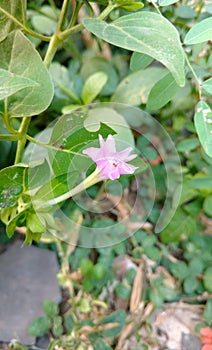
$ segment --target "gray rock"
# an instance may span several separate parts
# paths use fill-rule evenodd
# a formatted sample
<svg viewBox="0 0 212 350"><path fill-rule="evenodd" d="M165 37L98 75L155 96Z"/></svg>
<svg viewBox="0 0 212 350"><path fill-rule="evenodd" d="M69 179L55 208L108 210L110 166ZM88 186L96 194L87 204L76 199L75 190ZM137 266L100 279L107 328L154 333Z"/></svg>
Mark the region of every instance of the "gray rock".
<svg viewBox="0 0 212 350"><path fill-rule="evenodd" d="M46 298L56 302L60 302L60 292L57 279L58 265L54 252L32 246L28 246L21 248L22 241L14 241L4 253L0 254L0 341L10 341L17 338L22 344L34 344L35 340L33 336L29 336L28 331L29 323L35 318L43 315L42 307L42 303Z"/></svg>
<svg viewBox="0 0 212 350"><path fill-rule="evenodd" d="M182 339L182 350L200 350L202 346L202 344L199 339L199 338L191 334L183 334Z"/></svg>

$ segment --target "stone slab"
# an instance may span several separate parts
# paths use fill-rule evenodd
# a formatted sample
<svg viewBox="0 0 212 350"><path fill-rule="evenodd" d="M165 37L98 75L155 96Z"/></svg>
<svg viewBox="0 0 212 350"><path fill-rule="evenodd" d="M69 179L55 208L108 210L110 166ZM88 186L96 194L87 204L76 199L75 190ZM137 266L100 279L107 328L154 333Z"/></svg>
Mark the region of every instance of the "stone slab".
<svg viewBox="0 0 212 350"><path fill-rule="evenodd" d="M17 338L22 343L32 345L35 341L34 337L28 336L28 327L30 322L35 318L43 315L42 307L42 303L46 298L56 302L60 302L60 291L57 279L57 273L59 268L57 260L54 252L44 249L40 249L34 246L28 246L21 248L22 241L16 241L10 245L4 253L0 254L0 341L10 341Z"/></svg>

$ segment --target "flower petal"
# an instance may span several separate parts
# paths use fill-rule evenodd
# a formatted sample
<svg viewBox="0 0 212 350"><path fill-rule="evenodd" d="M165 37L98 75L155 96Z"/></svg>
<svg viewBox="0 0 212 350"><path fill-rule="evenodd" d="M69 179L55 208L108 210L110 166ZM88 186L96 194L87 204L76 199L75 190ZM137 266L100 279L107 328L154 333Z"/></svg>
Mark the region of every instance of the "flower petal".
<svg viewBox="0 0 212 350"><path fill-rule="evenodd" d="M87 155L95 162L102 157L102 153L101 149L97 148L92 147L88 148L82 151L82 153Z"/></svg>
<svg viewBox="0 0 212 350"><path fill-rule="evenodd" d="M118 168L120 175L123 174L133 174L138 167L136 167L130 164L128 164L124 162L120 162L118 165Z"/></svg>
<svg viewBox="0 0 212 350"><path fill-rule="evenodd" d="M116 149L115 140L113 136L112 135L108 135L108 136L104 144L104 155L106 156L110 155L114 153L116 153ZM100 134L99 136L101 136Z"/></svg>
<svg viewBox="0 0 212 350"><path fill-rule="evenodd" d="M202 343L206 344L210 344L212 347L212 329L209 327L204 327L206 328L201 328L200 331L200 338L202 342Z"/></svg>
<svg viewBox="0 0 212 350"><path fill-rule="evenodd" d="M133 149L131 146L122 151L116 152L115 138L110 134L105 141L102 136L103 135L99 135L100 148L91 147L84 150L83 153L89 156L97 165L97 167L101 174L100 175L101 179L105 179L110 178L108 179L114 180L118 178L123 174L133 174L137 167L126 163L133 159L138 155L134 154L129 155Z"/></svg>
<svg viewBox="0 0 212 350"><path fill-rule="evenodd" d="M200 330L200 334L205 336L210 337L212 338L212 329L209 327L204 327L206 328L201 328Z"/></svg>
<svg viewBox="0 0 212 350"><path fill-rule="evenodd" d="M102 172L101 173L100 175L102 179L109 179L114 180L120 177L120 173L118 167L114 166L112 162L109 162L104 160L99 162L98 161L97 167L98 165L98 169Z"/></svg>
<svg viewBox="0 0 212 350"><path fill-rule="evenodd" d="M126 162L131 160L135 158L136 158L136 156L138 155L134 154L129 155L130 153L133 149L132 147L129 147L124 150L120 152L117 152L116 154L117 158Z"/></svg>
<svg viewBox="0 0 212 350"><path fill-rule="evenodd" d="M205 344L207 345L202 345L204 346L200 349L203 350L212 350L212 344Z"/></svg>

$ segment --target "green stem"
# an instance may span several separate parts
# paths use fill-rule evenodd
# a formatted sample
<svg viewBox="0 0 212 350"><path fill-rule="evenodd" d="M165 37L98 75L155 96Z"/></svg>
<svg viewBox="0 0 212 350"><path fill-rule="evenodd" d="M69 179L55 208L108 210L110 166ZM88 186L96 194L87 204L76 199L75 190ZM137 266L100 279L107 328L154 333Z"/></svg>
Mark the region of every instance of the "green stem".
<svg viewBox="0 0 212 350"><path fill-rule="evenodd" d="M0 12L4 13L6 16L19 26L28 34L37 38L43 41L50 41L50 37L45 36L37 33L38 32L35 32L26 26L18 20L12 15L8 12L2 8L0 6Z"/></svg>
<svg viewBox="0 0 212 350"><path fill-rule="evenodd" d="M49 68L55 55L59 45L61 41L58 37L56 33L52 36L44 59L44 63L47 68Z"/></svg>
<svg viewBox="0 0 212 350"><path fill-rule="evenodd" d="M0 134L0 140L6 140L15 141L19 139L19 138L18 134L13 135L7 134Z"/></svg>
<svg viewBox="0 0 212 350"><path fill-rule="evenodd" d="M30 124L31 118L29 117L24 117L22 120L21 127L20 125L19 132L19 138L16 152L15 163L16 164L20 162L21 162L25 146L27 139L26 135Z"/></svg>
<svg viewBox="0 0 212 350"><path fill-rule="evenodd" d="M60 40L62 41L66 39L69 35L72 35L82 30L83 28L84 30L84 25L82 24L78 24L73 27L65 30L61 33L60 34Z"/></svg>
<svg viewBox="0 0 212 350"><path fill-rule="evenodd" d="M97 17L98 20L102 20L106 18L110 13L111 11L117 7L117 5L115 5L110 2L109 2L108 6L104 9L102 13Z"/></svg>
<svg viewBox="0 0 212 350"><path fill-rule="evenodd" d="M67 149L60 148L52 145L41 142L32 137L28 135L26 135L26 139L31 142L39 146L51 149L57 151L66 153L76 155L78 156L87 157L86 155L72 151L71 151Z"/></svg>
<svg viewBox="0 0 212 350"><path fill-rule="evenodd" d="M46 54L44 59L44 63L47 68L49 68L54 57L60 44L63 39L61 36L61 30L64 23L64 19L65 19L67 14L69 3L70 5L70 0L64 0L60 14L60 15L55 33L54 34L51 38Z"/></svg>
<svg viewBox="0 0 212 350"><path fill-rule="evenodd" d="M69 191L65 193L64 194L50 200L47 203L43 204L43 202L40 208L43 208L57 204L83 191L89 187L99 182L100 181L102 181L99 175L100 175L100 172L97 167L96 170L90 175L86 178L79 184L75 187ZM40 207L36 208L39 209L39 208Z"/></svg>
<svg viewBox="0 0 212 350"><path fill-rule="evenodd" d="M78 24L71 28L69 28L64 31L59 35L60 39L60 40L64 40L70 35L72 35L84 29L84 25L81 23L82 24ZM109 3L109 4L103 11L96 19L101 20L105 19L110 13L111 11L117 7L117 6L111 3Z"/></svg>
<svg viewBox="0 0 212 350"><path fill-rule="evenodd" d="M159 7L155 2L154 0L151 1L152 4L156 10L158 14L162 15L162 13L160 11Z"/></svg>
<svg viewBox="0 0 212 350"><path fill-rule="evenodd" d="M5 125L8 131L13 134L18 134L18 130L14 129L11 125L10 123L10 119L8 115L8 113L5 113L3 117Z"/></svg>
<svg viewBox="0 0 212 350"><path fill-rule="evenodd" d="M55 4L54 0L48 0L49 3L51 7L55 13L56 15L57 13L57 8Z"/></svg>
<svg viewBox="0 0 212 350"><path fill-rule="evenodd" d="M67 28L68 29L72 28L74 25L77 19L78 14L80 9L82 5L82 3L77 2L77 3L74 10L69 24Z"/></svg>
<svg viewBox="0 0 212 350"><path fill-rule="evenodd" d="M60 15L57 26L56 32L60 32L62 29L65 21L67 17L68 8L70 4L70 0L64 0L63 3L61 10Z"/></svg>
<svg viewBox="0 0 212 350"><path fill-rule="evenodd" d="M195 79L197 83L198 86L198 90L200 101L202 97L202 86L200 81L189 60L186 54L185 55L185 59L187 64Z"/></svg>
<svg viewBox="0 0 212 350"><path fill-rule="evenodd" d="M27 22L26 13L26 1L25 0L21 0L21 5L23 17L23 23L25 27Z"/></svg>

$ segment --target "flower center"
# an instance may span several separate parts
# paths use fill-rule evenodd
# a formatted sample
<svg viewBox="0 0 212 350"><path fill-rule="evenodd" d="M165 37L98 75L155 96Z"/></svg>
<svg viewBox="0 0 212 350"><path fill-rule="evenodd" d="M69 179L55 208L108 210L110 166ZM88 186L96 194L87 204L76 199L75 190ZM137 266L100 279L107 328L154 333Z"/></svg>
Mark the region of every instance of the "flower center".
<svg viewBox="0 0 212 350"><path fill-rule="evenodd" d="M114 161L112 165L115 167L117 167L118 164Z"/></svg>

